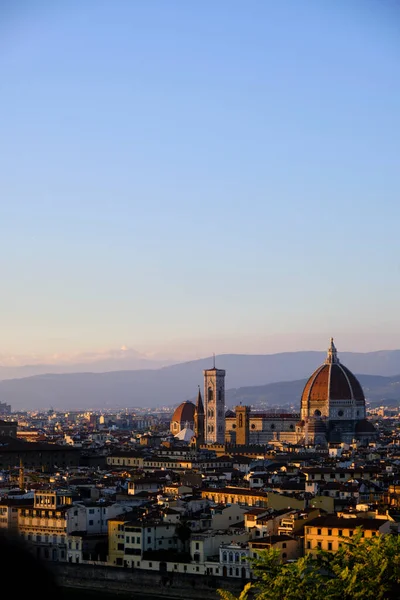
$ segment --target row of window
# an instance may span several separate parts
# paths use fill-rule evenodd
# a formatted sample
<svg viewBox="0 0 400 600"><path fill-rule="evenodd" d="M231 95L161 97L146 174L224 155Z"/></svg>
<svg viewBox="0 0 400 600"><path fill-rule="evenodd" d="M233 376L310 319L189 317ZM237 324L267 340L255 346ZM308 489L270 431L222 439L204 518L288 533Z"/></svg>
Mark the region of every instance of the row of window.
<svg viewBox="0 0 400 600"><path fill-rule="evenodd" d="M343 530L341 529L337 529L338 533L332 534L333 530L331 529L327 529L327 536L329 537L334 535L336 537L344 537ZM307 527L307 534L309 535L313 533L311 527ZM354 530L349 530L348 535L348 537L352 537L354 534ZM321 528L317 528L317 535L322 535L322 530ZM372 536L376 535L376 531L372 531ZM364 537L364 531L362 531L360 536Z"/></svg>
<svg viewBox="0 0 400 600"><path fill-rule="evenodd" d="M233 553L232 551L228 552L224 551L223 553L222 551L222 562L235 562L237 563L245 559L247 555L246 554L245 552L240 552L242 553L237 552Z"/></svg>

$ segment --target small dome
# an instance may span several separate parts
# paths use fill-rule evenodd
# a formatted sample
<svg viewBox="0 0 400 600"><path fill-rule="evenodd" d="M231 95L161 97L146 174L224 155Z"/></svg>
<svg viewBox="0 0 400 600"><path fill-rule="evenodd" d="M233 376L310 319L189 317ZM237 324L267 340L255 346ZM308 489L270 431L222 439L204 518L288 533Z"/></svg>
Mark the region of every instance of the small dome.
<svg viewBox="0 0 400 600"><path fill-rule="evenodd" d="M191 401L186 401L179 405L175 410L171 420L172 422L175 421L181 423L186 423L184 422L192 423L194 422L195 414L195 406Z"/></svg>

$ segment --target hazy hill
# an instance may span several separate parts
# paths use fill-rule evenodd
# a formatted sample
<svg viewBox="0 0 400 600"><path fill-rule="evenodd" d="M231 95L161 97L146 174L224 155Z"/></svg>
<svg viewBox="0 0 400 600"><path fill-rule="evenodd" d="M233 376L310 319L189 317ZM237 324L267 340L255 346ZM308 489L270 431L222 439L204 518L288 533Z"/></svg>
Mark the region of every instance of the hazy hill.
<svg viewBox="0 0 400 600"><path fill-rule="evenodd" d="M273 383L262 386L251 386L228 390L226 394L227 402L228 406L234 406L240 403L245 404L273 406L275 405L287 408L294 405L297 412L299 405L299 401L307 379L293 381ZM393 377L386 377L370 375L357 375L358 378L363 388L367 400L373 405L378 405L383 401L391 405L400 405L400 375Z"/></svg>
<svg viewBox="0 0 400 600"><path fill-rule="evenodd" d="M0 401L10 403L14 409L47 408L51 406L58 408L145 407L176 404L195 395L198 384L202 385L202 369L212 366L212 358L208 358L152 370L120 371L105 373L50 374L24 378L0 381ZM325 360L325 352L298 352L269 355L223 355L217 357L217 366L227 370L226 387L229 391L228 399L253 402L245 397L243 389L251 386L255 395L254 386L268 387L259 393L266 395L270 403L298 402L304 379ZM360 377L367 387L367 395L382 386L386 397L395 397L398 392L395 375L400 371L400 350L368 353L341 353L340 358L353 372L368 375L385 375L395 379L384 381L378 377L367 381Z"/></svg>

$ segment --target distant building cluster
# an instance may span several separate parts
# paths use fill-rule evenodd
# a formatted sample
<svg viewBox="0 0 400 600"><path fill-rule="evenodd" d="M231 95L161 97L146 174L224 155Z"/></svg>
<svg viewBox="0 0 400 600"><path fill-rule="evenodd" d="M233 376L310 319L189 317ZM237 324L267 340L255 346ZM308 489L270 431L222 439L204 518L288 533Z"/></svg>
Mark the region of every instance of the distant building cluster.
<svg viewBox="0 0 400 600"><path fill-rule="evenodd" d="M384 407L367 416L364 394L355 376L340 362L332 339L325 363L316 369L305 386L297 414L259 412L250 406L239 405L230 411L225 405L225 371L214 366L204 371L204 391L198 390L196 402L183 402L173 412L136 410L15 413L0 420L0 528L16 533L36 556L50 562L90 565L93 572L102 567L195 577L230 578L243 582L253 577L251 559L264 549L275 548L282 562L292 561L321 548L333 553L360 528L365 538L399 534L400 510L400 441L399 418Z"/></svg>

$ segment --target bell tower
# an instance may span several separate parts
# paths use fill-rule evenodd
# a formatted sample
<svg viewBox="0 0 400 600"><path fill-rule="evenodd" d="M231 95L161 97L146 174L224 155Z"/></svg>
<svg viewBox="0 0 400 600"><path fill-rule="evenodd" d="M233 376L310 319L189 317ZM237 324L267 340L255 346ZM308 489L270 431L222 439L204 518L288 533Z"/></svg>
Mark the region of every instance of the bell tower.
<svg viewBox="0 0 400 600"><path fill-rule="evenodd" d="M215 357L214 355L214 363L212 369L204 370L204 389L205 411L205 439L207 444L212 444L214 443L223 444L225 441L225 370L215 368Z"/></svg>

